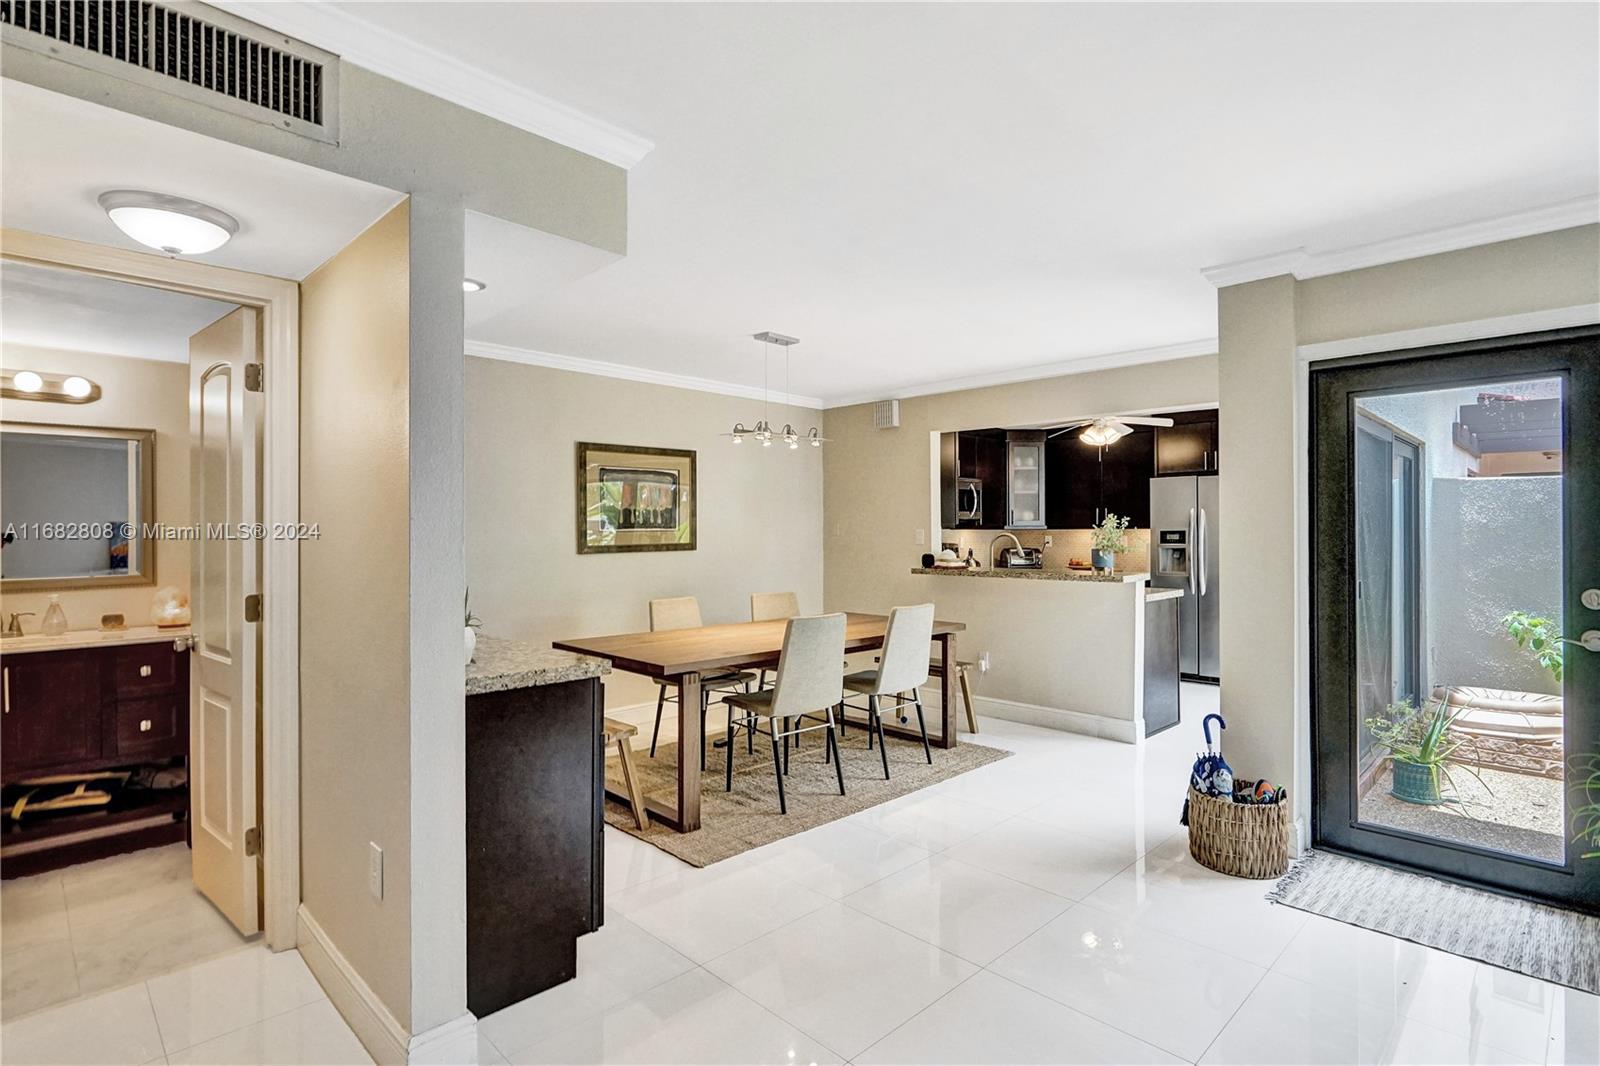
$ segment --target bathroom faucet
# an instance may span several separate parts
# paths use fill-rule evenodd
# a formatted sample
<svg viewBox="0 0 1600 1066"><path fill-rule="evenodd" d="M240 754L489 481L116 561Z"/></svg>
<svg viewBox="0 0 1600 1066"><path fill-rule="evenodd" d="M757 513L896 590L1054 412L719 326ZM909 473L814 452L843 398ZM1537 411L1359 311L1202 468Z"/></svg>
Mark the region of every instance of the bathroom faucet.
<svg viewBox="0 0 1600 1066"><path fill-rule="evenodd" d="M32 617L35 612L15 612L11 613L3 631L0 631L0 635L10 637L24 635L20 622L20 617Z"/></svg>
<svg viewBox="0 0 1600 1066"><path fill-rule="evenodd" d="M1009 532L1002 532L991 541L990 560L990 569L996 568L995 557L995 549L1000 540L1004 538L1009 538L1015 547L1020 551L1022 547L1019 539L1013 534Z"/></svg>

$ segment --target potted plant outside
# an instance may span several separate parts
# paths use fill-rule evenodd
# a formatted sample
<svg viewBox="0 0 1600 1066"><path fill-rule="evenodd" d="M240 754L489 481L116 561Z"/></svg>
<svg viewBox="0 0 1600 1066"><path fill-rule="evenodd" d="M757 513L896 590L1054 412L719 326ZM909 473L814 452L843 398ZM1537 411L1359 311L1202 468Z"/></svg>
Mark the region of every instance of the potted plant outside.
<svg viewBox="0 0 1600 1066"><path fill-rule="evenodd" d="M1449 801L1443 795L1444 787L1456 788L1449 771L1452 765L1465 770L1483 783L1481 775L1456 753L1473 741L1452 731L1454 726L1469 708L1451 706L1447 700L1428 700L1420 710L1409 699L1388 705L1384 715L1366 718L1365 726L1390 763L1392 775L1391 792L1399 800L1422 805L1438 805Z"/></svg>
<svg viewBox="0 0 1600 1066"><path fill-rule="evenodd" d="M1576 756L1569 761L1572 798L1572 835L1574 844L1589 849L1581 853L1581 858L1588 860L1600 860L1600 751Z"/></svg>
<svg viewBox="0 0 1600 1066"><path fill-rule="evenodd" d="M1092 562L1095 569L1103 573L1111 573L1115 565L1115 555L1127 552L1127 541L1126 534L1130 521L1129 517L1107 513L1103 521L1092 529L1093 534L1092 551Z"/></svg>

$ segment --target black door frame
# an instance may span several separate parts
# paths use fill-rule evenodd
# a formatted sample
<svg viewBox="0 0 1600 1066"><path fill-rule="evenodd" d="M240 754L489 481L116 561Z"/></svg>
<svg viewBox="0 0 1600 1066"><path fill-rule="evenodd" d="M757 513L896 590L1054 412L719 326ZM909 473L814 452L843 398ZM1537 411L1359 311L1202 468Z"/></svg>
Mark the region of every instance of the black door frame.
<svg viewBox="0 0 1600 1066"><path fill-rule="evenodd" d="M1579 848L1569 845L1564 867L1357 821L1355 806L1356 738L1354 551L1354 401L1359 396L1555 376L1563 377L1563 615L1568 636L1600 626L1600 615L1580 603L1582 589L1600 586L1600 327L1581 327L1358 356L1313 364L1310 369L1310 620L1312 783L1312 836L1314 845L1495 890L1600 913L1600 861L1578 859ZM1569 644L1565 672L1565 755L1600 750L1600 655Z"/></svg>

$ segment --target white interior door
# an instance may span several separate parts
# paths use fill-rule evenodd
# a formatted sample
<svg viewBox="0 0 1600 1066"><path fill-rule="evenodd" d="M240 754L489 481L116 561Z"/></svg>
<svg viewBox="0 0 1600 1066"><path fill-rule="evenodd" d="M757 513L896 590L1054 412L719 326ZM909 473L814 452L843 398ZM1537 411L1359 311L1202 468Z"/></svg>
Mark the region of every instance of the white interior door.
<svg viewBox="0 0 1600 1066"><path fill-rule="evenodd" d="M253 308L239 308L190 338L191 502L200 537L191 544L191 602L194 639L191 656L190 758L193 877L197 887L246 935L259 931L257 859L247 841L257 826L257 626L245 620L246 595L258 593L258 538L249 533L258 520L258 394L246 389L246 366L259 358L258 313Z"/></svg>

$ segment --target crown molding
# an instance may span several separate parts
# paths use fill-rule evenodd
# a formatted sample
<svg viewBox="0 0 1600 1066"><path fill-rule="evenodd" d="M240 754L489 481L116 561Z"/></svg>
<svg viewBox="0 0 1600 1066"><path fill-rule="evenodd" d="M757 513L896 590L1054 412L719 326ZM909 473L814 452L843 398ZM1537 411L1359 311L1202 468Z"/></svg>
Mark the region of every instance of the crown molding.
<svg viewBox="0 0 1600 1066"><path fill-rule="evenodd" d="M1299 345L1296 350L1297 358L1305 362L1408 349L1551 330L1600 324L1600 304L1583 304L1379 334Z"/></svg>
<svg viewBox="0 0 1600 1066"><path fill-rule="evenodd" d="M1538 208L1349 247L1316 251L1300 248L1204 268L1201 273L1218 288L1288 274L1302 280L1500 242L1600 222L1600 196L1586 196Z"/></svg>
<svg viewBox="0 0 1600 1066"><path fill-rule="evenodd" d="M859 392L829 398L826 405L829 409L891 399L902 399L1059 377L1095 371L1218 353L1218 341L1214 338L1205 338L1170 345L1108 353L1055 362L1008 369L1002 368L981 374L939 379L896 389Z"/></svg>
<svg viewBox="0 0 1600 1066"><path fill-rule="evenodd" d="M653 141L487 72L453 56L407 38L332 4L251 0L211 0L216 7L337 54L342 59L419 90L628 170L654 149Z"/></svg>
<svg viewBox="0 0 1600 1066"><path fill-rule="evenodd" d="M760 401L764 399L775 404L819 410L825 406L821 398L775 391L764 393L762 388L660 371L629 365L556 354L494 343L468 340L465 345L465 355L611 378L736 397Z"/></svg>

